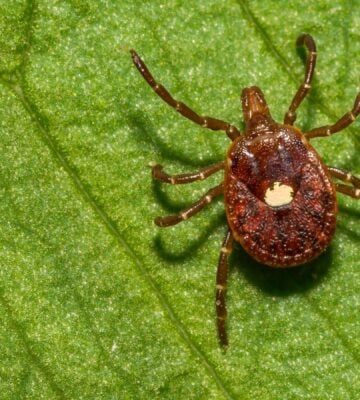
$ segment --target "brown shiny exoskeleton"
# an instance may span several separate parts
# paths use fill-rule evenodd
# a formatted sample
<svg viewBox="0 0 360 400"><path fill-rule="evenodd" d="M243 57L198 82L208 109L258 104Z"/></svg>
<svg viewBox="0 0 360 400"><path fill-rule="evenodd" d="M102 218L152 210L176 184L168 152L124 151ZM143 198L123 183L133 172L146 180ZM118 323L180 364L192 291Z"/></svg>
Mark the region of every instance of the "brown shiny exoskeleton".
<svg viewBox="0 0 360 400"><path fill-rule="evenodd" d="M251 256L263 264L279 268L295 266L308 262L324 251L332 239L335 229L337 209L336 192L340 192L356 199L360 199L360 179L345 170L325 165L309 142L311 138L331 135L345 128L353 122L360 112L360 92L357 96L353 108L334 124L302 132L292 124L296 121L296 110L310 89L316 61L316 47L313 38L305 33L297 39L297 46L304 45L308 52L304 79L293 99L282 124L276 123L271 116L263 94L256 86L243 89L241 97L243 114L246 125L242 134L232 125L224 121L199 115L183 103L175 100L161 84L157 83L137 53L131 49L133 62L146 81L163 100L185 117L208 129L224 131L232 141L227 154L227 159L196 172L171 176L165 173L159 164L152 165L152 175L154 179L171 184L183 184L205 179L213 173L224 170L224 181L210 190L195 203L178 214L154 219L159 227L171 226L187 219L196 214L215 197L224 194L228 228L221 250L216 277L216 303L218 335L222 346L227 347L228 341L225 326L226 314L225 295L227 275L227 259L232 250L233 239L240 243ZM345 183L333 183L332 178L336 178Z"/></svg>

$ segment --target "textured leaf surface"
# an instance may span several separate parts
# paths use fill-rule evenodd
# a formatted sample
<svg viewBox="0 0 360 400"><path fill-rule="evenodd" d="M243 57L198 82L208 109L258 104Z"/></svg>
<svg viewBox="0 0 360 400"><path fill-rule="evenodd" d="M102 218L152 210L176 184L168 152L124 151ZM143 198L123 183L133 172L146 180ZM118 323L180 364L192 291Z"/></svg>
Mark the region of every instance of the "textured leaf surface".
<svg viewBox="0 0 360 400"><path fill-rule="evenodd" d="M297 125L306 129L331 122L351 108L360 84L359 1L199 1L190 6L178 1L26 1L0 2L0 140L0 319L0 392L3 399L147 399L152 398L211 399L356 399L359 393L359 269L360 265L359 228L360 204L339 194L340 211L336 238L328 251L310 265L288 271L275 271L257 264L237 246L231 261L228 294L230 349L223 355L217 344L214 309L214 279L220 243L225 230L225 218L221 199L190 221L162 231L152 224L153 217L179 211L222 178L180 187L152 184L147 163L157 160L172 173L192 171L224 158L228 141L224 134L207 131L185 120L158 99L132 65L127 49L133 47L142 55L157 78L177 97L202 113L221 118L242 127L238 96L242 87L256 84L263 89L275 119L281 120L302 77L303 63L293 43L301 32L311 33L317 41L319 58L312 93L299 110ZM313 141L326 163L359 173L359 121L339 135Z"/></svg>

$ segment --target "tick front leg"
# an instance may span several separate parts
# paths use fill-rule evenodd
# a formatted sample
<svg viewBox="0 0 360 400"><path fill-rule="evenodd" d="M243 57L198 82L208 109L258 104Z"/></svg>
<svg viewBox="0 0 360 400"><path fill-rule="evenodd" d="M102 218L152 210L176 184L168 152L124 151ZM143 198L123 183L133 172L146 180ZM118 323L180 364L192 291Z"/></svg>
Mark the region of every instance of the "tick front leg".
<svg viewBox="0 0 360 400"><path fill-rule="evenodd" d="M207 193L191 206L177 214L164 217L158 217L154 220L155 224L161 227L165 227L174 225L188 219L199 212L217 196L223 193L223 184L221 184L209 190Z"/></svg>
<svg viewBox="0 0 360 400"><path fill-rule="evenodd" d="M228 257L232 251L233 245L233 237L230 228L225 236L222 246L219 259L217 271L216 282L216 303L217 325L218 335L220 343L225 350L228 345L228 341L226 329L226 319L227 315L225 295L226 291L228 268Z"/></svg>
<svg viewBox="0 0 360 400"><path fill-rule="evenodd" d="M225 168L225 164L222 160L222 162L217 163L204 168L196 172L192 173L188 173L176 175L169 175L163 171L163 167L159 164L152 165L152 175L153 179L161 181L166 183L173 184L184 184L193 182L199 180L203 180L207 178L211 175Z"/></svg>
<svg viewBox="0 0 360 400"><path fill-rule="evenodd" d="M305 133L306 138L310 139L316 137L329 136L340 131L344 129L352 123L360 113L360 92L356 98L352 110L339 119L335 124L316 128Z"/></svg>
<svg viewBox="0 0 360 400"><path fill-rule="evenodd" d="M327 168L331 175L336 178L348 183L352 184L352 187L347 185L341 184L335 184L336 189L337 191L347 195L356 199L360 199L360 179L349 172L335 167L328 167Z"/></svg>
<svg viewBox="0 0 360 400"><path fill-rule="evenodd" d="M288 111L285 115L284 120L284 124L293 125L296 119L296 110L299 106L309 91L311 87L311 83L316 63L316 46L314 41L312 37L308 34L304 34L299 36L296 42L296 45L299 46L305 45L308 51L305 73L304 81L300 86L293 99Z"/></svg>
<svg viewBox="0 0 360 400"><path fill-rule="evenodd" d="M134 64L145 80L159 96L161 98L169 105L185 117L197 124L201 126L215 131L220 130L224 131L232 141L241 134L237 129L237 128L226 122L221 120L205 116L202 116L198 114L183 103L174 99L164 86L155 81L152 75L146 66L144 62L134 50L130 50L132 58Z"/></svg>

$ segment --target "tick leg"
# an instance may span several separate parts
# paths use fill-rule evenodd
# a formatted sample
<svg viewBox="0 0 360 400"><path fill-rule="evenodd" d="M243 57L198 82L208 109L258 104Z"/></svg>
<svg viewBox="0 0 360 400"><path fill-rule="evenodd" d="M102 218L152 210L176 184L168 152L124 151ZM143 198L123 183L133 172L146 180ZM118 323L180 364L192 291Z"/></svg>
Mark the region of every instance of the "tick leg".
<svg viewBox="0 0 360 400"><path fill-rule="evenodd" d="M360 189L352 187L342 184L335 184L335 187L337 191L347 195L356 199L360 199Z"/></svg>
<svg viewBox="0 0 360 400"><path fill-rule="evenodd" d="M154 220L155 224L161 227L165 227L174 225L188 219L199 212L217 196L223 193L223 184L221 184L211 189L203 196L196 202L189 207L177 214L164 217L158 217Z"/></svg>
<svg viewBox="0 0 360 400"><path fill-rule="evenodd" d="M296 42L296 45L299 46L305 45L308 51L304 80L297 91L287 112L285 115L284 120L285 124L293 125L296 119L296 110L299 106L309 91L311 87L311 83L316 63L316 46L314 41L312 37L308 34L304 34L299 36Z"/></svg>
<svg viewBox="0 0 360 400"><path fill-rule="evenodd" d="M181 114L195 123L204 127L215 131L220 130L224 131L232 141L241 134L237 129L237 128L224 121L206 116L201 116L195 112L182 102L175 100L165 87L155 81L155 80L143 61L134 50L130 50L133 62L136 67L146 81L158 95L160 97L169 105Z"/></svg>
<svg viewBox="0 0 360 400"><path fill-rule="evenodd" d="M225 168L225 164L224 161L217 163L204 168L197 172L175 175L169 175L163 171L163 167L159 164L152 165L152 175L153 179L161 181L166 183L173 184L184 184L193 182L199 180L203 180L220 170Z"/></svg>
<svg viewBox="0 0 360 400"><path fill-rule="evenodd" d="M324 136L329 136L340 131L344 129L352 123L360 113L360 94L359 92L355 100L354 105L351 111L345 114L336 123L332 125L328 125L310 130L309 132L304 133L307 139Z"/></svg>
<svg viewBox="0 0 360 400"><path fill-rule="evenodd" d="M230 228L225 236L222 246L219 259L217 271L216 284L216 303L217 325L218 335L220 343L225 350L228 345L228 340L226 330L226 316L227 316L225 295L226 291L227 278L228 264L228 255L232 252L233 242L233 238Z"/></svg>
<svg viewBox="0 0 360 400"><path fill-rule="evenodd" d="M327 166L328 170L332 176L345 182L352 184L352 187L347 185L341 184L335 184L336 189L337 191L347 195L356 199L360 199L360 179L349 172L338 168Z"/></svg>

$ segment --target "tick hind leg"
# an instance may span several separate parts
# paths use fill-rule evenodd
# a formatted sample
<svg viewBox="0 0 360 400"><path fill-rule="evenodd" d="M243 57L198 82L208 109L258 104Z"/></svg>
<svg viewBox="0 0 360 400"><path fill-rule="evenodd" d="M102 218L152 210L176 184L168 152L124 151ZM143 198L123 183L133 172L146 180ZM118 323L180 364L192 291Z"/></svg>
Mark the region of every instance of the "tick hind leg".
<svg viewBox="0 0 360 400"><path fill-rule="evenodd" d="M299 106L309 91L311 87L311 83L316 63L316 46L314 41L312 37L308 34L304 34L299 36L296 42L296 45L299 46L305 45L308 51L304 80L298 89L286 114L284 118L284 124L293 125L296 119L296 110Z"/></svg>
<svg viewBox="0 0 360 400"><path fill-rule="evenodd" d="M228 270L228 257L232 251L233 245L233 238L230 228L225 236L222 246L219 259L217 271L216 282L216 303L217 325L218 335L220 343L225 350L228 345L228 341L226 329L226 319L227 315L225 295L226 291L227 280Z"/></svg>
<svg viewBox="0 0 360 400"><path fill-rule="evenodd" d="M155 81L155 80L143 61L134 50L130 50L133 62L136 67L146 81L158 95L161 98L169 105L185 117L197 124L201 126L215 131L220 130L224 131L232 141L233 140L240 135L240 132L232 125L224 121L206 116L202 116L198 114L183 103L174 99L164 86Z"/></svg>
<svg viewBox="0 0 360 400"><path fill-rule="evenodd" d="M154 220L155 224L161 227L165 227L174 225L188 219L199 212L217 196L223 193L223 184L221 184L211 189L203 196L196 202L189 207L177 214L164 217L158 217Z"/></svg>
<svg viewBox="0 0 360 400"><path fill-rule="evenodd" d="M331 125L327 125L322 127L316 128L304 133L307 139L316 137L325 136L329 136L340 131L344 129L352 123L360 113L360 94L359 92L355 100L354 105L351 111L343 115L335 124Z"/></svg>
<svg viewBox="0 0 360 400"><path fill-rule="evenodd" d="M170 175L164 172L163 168L160 164L156 164L152 165L152 173L153 179L161 181L166 183L173 184L184 184L193 182L199 180L203 180L215 173L225 168L225 164L223 160L222 162L217 163L204 168L196 172L192 173L188 173L176 175Z"/></svg>
<svg viewBox="0 0 360 400"><path fill-rule="evenodd" d="M336 189L337 191L347 195L356 199L360 199L360 179L349 172L345 170L338 168L328 166L327 168L331 175L332 176L338 179L351 184L352 186L347 185L343 184L335 184Z"/></svg>

